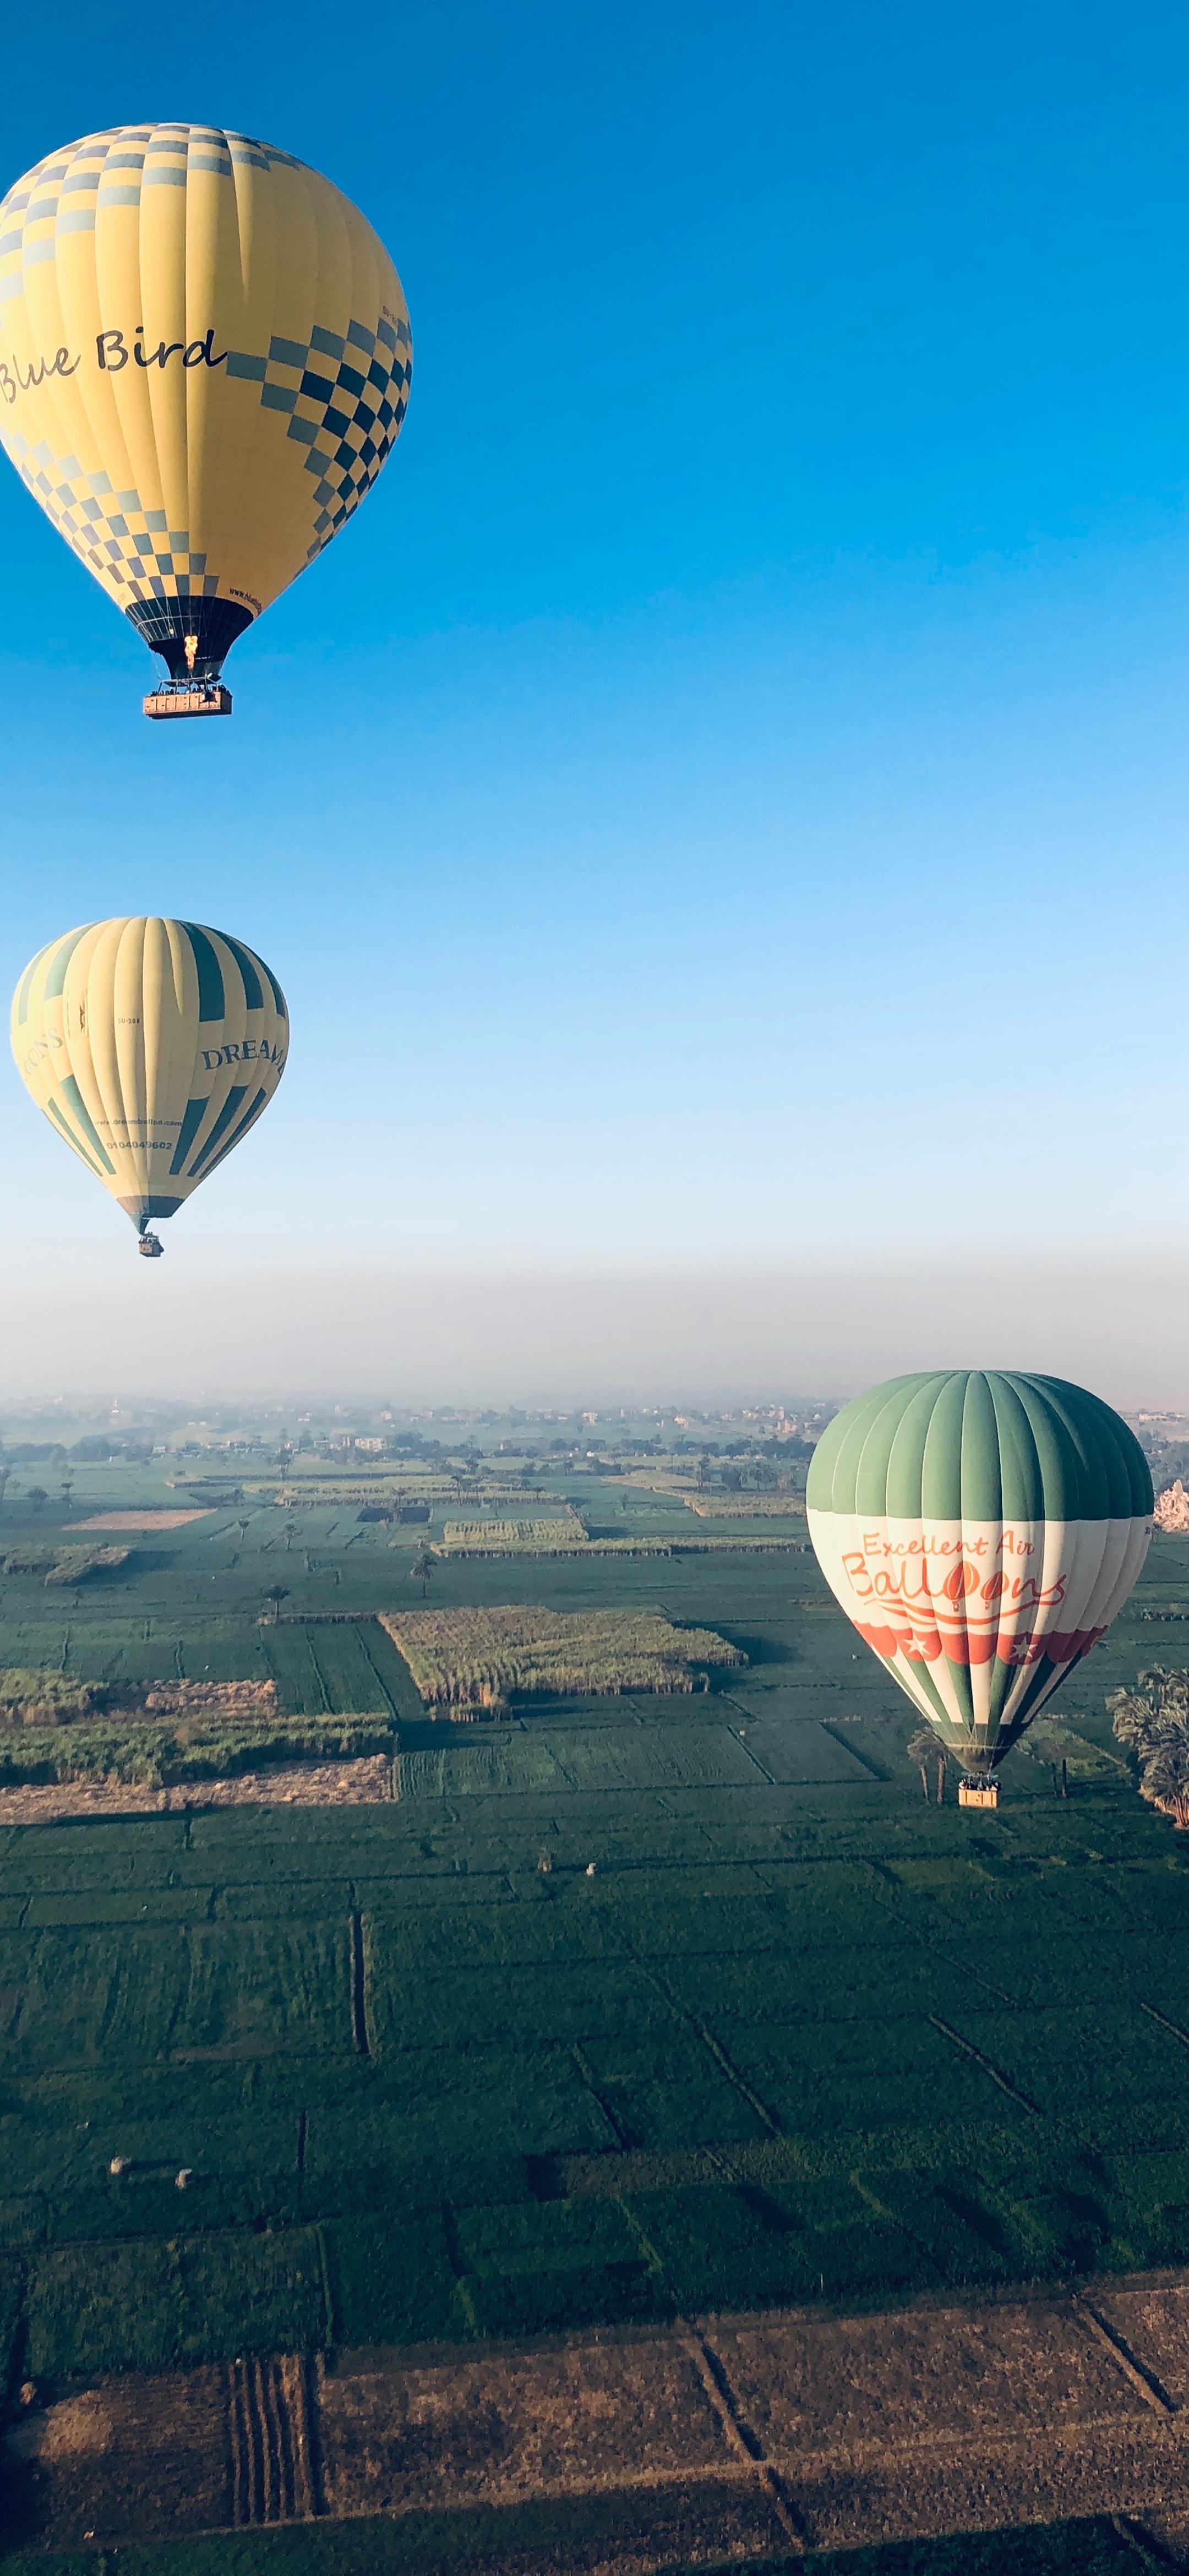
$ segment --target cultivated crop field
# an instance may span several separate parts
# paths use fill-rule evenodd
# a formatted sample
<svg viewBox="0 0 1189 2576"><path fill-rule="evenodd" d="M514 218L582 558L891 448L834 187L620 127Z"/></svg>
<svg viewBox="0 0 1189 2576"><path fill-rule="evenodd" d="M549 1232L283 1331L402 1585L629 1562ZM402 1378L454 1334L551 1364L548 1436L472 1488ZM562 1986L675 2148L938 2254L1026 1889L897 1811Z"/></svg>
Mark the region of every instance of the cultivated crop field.
<svg viewBox="0 0 1189 2576"><path fill-rule="evenodd" d="M671 1695L706 1687L709 1670L740 1667L747 1661L741 1650L706 1629L678 1629L662 1616L606 1610L579 1615L536 1607L383 1613L380 1624L401 1651L426 1707L504 1708L512 1697L596 1695L641 1691Z"/></svg>
<svg viewBox="0 0 1189 2576"><path fill-rule="evenodd" d="M356 1503L292 1514L256 1499L130 1546L127 1562L63 1595L32 1575L0 1576L0 1666L50 1667L72 1683L271 1678L287 1718L371 1717L395 1750L391 1801L322 1811L249 1807L0 1831L0 2305L9 2374L55 2389L102 2374L338 2347L450 2345L790 2302L828 2308L1189 2262L1189 1850L1137 1796L1102 1705L1189 1612L1189 1546L1158 1539L1134 1605L1066 1689L1047 1735L1009 1757L1000 1813L974 1816L926 1800L904 1748L914 1721L830 1603L812 1558L791 1554L439 1564L430 1608L473 1637L494 1608L635 1616L713 1632L745 1655L696 1695L538 1696L499 1719L457 1725L427 1714L379 1610L422 1611L409 1574L420 1535L358 1522ZM0 1512L13 1551L92 1511L169 1500L161 1478L109 1468L79 1474L69 1514ZM1086 1756L1065 1800L1053 1793L1062 1744Z"/></svg>

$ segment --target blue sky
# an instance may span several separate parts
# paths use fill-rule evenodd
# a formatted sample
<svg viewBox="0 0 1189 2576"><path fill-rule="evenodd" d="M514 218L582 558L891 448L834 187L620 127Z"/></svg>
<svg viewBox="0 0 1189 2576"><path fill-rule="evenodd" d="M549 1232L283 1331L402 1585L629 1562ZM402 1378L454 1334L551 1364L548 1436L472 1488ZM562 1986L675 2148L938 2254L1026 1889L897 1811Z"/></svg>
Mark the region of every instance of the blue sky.
<svg viewBox="0 0 1189 2576"><path fill-rule="evenodd" d="M292 1065L266 1122L169 1231L170 1260L145 1276L169 1300L251 1241L292 1280L366 1257L378 1276L464 1264L526 1273L756 1268L1085 1254L1183 1238L1186 900L1189 20L1172 6L920 5L502 0L390 7L363 30L263 0L196 38L194 18L64 4L43 44L27 15L11 33L0 120L4 182L68 137L144 114L209 119L263 134L319 166L365 209L395 256L413 315L415 383L401 442L358 519L234 652L231 724L163 729L138 713L149 657L5 468L0 475L3 972L63 926L114 911L173 911L240 932L273 962L293 1001ZM124 1278L132 1237L24 1101L13 1075L0 1121L0 1169L18 1238Z"/></svg>

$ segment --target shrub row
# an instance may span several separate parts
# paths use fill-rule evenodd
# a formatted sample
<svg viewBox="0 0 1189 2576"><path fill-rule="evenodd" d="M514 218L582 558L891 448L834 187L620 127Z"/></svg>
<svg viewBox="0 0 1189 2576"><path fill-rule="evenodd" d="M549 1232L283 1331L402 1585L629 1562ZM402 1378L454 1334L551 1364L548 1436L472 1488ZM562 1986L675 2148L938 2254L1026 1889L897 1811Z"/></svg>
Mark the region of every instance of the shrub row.
<svg viewBox="0 0 1189 2576"><path fill-rule="evenodd" d="M0 1788L105 1778L127 1785L162 1787L190 1781L234 1776L268 1766L319 1759L343 1759L393 1751L394 1740L390 1722L373 1714L290 1719L262 1726L115 1723L39 1728L35 1737L23 1735L0 1739Z"/></svg>

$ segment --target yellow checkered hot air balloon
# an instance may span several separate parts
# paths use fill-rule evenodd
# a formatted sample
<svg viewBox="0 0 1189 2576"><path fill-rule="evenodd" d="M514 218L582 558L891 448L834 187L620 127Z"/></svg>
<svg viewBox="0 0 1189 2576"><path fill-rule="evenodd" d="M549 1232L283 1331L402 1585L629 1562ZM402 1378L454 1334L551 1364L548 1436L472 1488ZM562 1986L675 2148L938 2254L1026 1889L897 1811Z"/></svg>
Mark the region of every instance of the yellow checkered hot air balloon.
<svg viewBox="0 0 1189 2576"><path fill-rule="evenodd" d="M0 441L46 514L165 665L170 678L144 701L149 715L229 712L219 673L230 646L345 524L377 477L403 423L412 365L408 314L393 262L364 217L334 186L290 155L246 136L205 125L140 123L92 134L50 155L16 183L0 205Z"/></svg>
<svg viewBox="0 0 1189 2576"><path fill-rule="evenodd" d="M241 1140L270 1102L283 1073L288 1047L288 1016L281 988L265 963L236 938L187 921L144 917L112 919L73 930L44 947L28 965L13 998L11 1029L13 1050L23 1082L54 1128L136 1224L142 1252L154 1257L162 1249L149 1221L171 1216Z"/></svg>

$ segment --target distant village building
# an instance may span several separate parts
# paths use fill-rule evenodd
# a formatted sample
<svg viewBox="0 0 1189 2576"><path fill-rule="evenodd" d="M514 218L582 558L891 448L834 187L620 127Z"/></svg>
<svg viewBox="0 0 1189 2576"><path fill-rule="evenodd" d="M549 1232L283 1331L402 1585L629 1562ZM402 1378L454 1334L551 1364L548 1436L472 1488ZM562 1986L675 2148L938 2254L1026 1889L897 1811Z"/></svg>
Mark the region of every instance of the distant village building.
<svg viewBox="0 0 1189 2576"><path fill-rule="evenodd" d="M1162 1492L1155 1503L1153 1517L1155 1526L1170 1534L1189 1534L1189 1498L1181 1480L1177 1479L1173 1484Z"/></svg>

